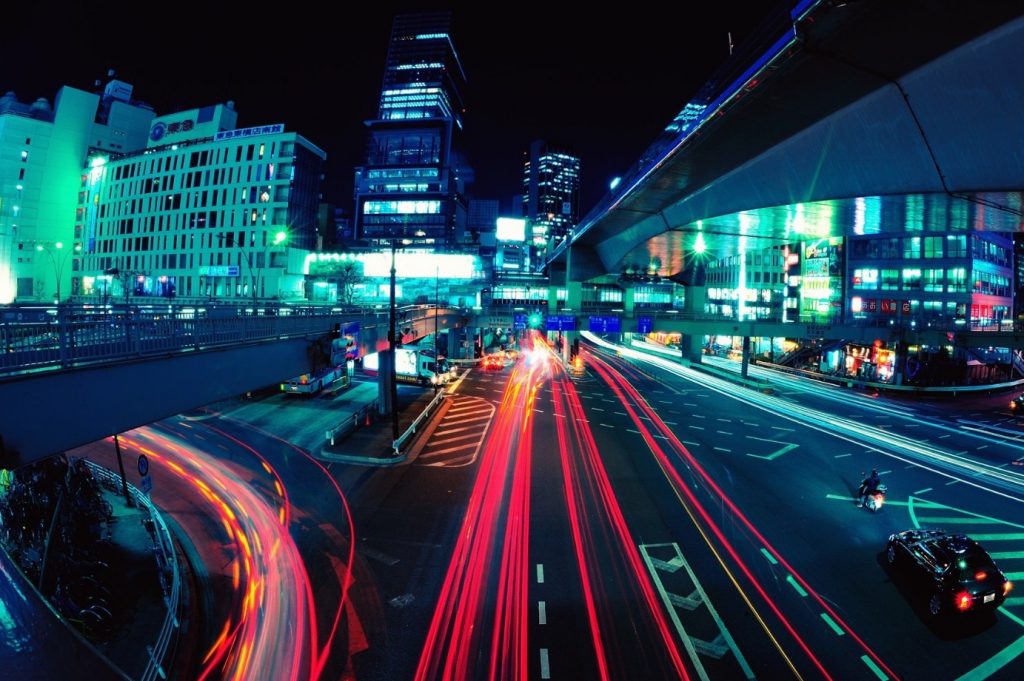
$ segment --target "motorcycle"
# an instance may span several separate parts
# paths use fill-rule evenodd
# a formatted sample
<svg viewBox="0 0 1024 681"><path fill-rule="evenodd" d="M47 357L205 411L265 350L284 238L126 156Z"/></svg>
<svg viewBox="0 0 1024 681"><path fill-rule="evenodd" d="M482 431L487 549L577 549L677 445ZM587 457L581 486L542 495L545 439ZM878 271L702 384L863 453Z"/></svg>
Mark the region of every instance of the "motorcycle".
<svg viewBox="0 0 1024 681"><path fill-rule="evenodd" d="M874 492L869 493L863 506L872 512L877 512L884 504L887 491L887 486L884 484L879 484Z"/></svg>

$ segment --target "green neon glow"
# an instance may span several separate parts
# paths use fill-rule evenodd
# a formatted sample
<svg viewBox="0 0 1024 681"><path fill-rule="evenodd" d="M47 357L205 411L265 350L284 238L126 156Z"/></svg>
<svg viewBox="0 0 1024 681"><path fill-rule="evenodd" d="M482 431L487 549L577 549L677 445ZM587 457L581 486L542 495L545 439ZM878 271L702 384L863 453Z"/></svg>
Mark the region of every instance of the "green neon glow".
<svg viewBox="0 0 1024 681"><path fill-rule="evenodd" d="M807 591L803 589L801 585L794 579L792 575L787 575L786 581L794 588L801 597L807 597L808 595Z"/></svg>
<svg viewBox="0 0 1024 681"><path fill-rule="evenodd" d="M866 655L862 655L861 660L873 671L877 678L881 681L887 681L888 679L887 675L877 666L877 664Z"/></svg>
<svg viewBox="0 0 1024 681"><path fill-rule="evenodd" d="M696 254L702 254L706 252L707 246L702 232L698 232L697 236L694 243L693 249Z"/></svg>
<svg viewBox="0 0 1024 681"><path fill-rule="evenodd" d="M845 635L845 632L835 622L828 614L823 612L820 615L822 618L836 634L840 636Z"/></svg>

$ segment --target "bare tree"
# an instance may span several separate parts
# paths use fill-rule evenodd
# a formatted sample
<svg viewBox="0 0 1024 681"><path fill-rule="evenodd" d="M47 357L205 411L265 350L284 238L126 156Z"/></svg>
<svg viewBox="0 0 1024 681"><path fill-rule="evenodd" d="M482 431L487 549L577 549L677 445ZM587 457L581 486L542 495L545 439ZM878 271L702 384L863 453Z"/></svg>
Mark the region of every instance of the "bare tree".
<svg viewBox="0 0 1024 681"><path fill-rule="evenodd" d="M339 303L346 305L350 305L354 304L357 297L356 290L356 286L365 280L360 267L358 263L350 261L344 263L333 277L337 280Z"/></svg>

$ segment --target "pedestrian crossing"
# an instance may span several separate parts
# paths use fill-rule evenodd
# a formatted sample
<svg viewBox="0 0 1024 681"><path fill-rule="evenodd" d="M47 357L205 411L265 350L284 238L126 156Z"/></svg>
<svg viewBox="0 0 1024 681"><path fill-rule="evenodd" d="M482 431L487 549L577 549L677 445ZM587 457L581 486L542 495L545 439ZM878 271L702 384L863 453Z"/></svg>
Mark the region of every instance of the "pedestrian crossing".
<svg viewBox="0 0 1024 681"><path fill-rule="evenodd" d="M939 529L966 534L983 546L1007 578L1024 587L1024 524L968 511L917 497L910 496L907 503L908 512L915 528ZM1015 588L1002 606L1020 615L1024 612L1024 594Z"/></svg>
<svg viewBox="0 0 1024 681"><path fill-rule="evenodd" d="M435 467L459 467L471 465L478 457L495 411L494 405L487 400L478 397L466 395L458 395L450 399L452 403L417 458L414 464Z"/></svg>

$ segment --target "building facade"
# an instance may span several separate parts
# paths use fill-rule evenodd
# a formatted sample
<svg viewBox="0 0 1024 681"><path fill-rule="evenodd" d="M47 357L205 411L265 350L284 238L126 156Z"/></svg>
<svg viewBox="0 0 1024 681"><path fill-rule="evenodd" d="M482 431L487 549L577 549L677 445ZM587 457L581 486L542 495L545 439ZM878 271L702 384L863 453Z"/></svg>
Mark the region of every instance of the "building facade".
<svg viewBox="0 0 1024 681"><path fill-rule="evenodd" d="M93 152L120 153L144 148L154 112L148 106L132 100L132 85L111 79L102 93L92 93L66 86L58 92L53 107L42 97L30 105L18 101L13 92L0 97L0 304L16 301L51 301L73 295L73 268L77 265L74 230L81 180L87 157Z"/></svg>
<svg viewBox="0 0 1024 681"><path fill-rule="evenodd" d="M525 155L523 170L523 214L531 224L530 243L540 249L559 244L579 221L580 205L580 159L566 150L551 146L542 141L534 141Z"/></svg>
<svg viewBox="0 0 1024 681"><path fill-rule="evenodd" d="M706 308L709 313L739 320L749 319L782 321L785 300L787 292L785 269L786 256L789 250L784 247L774 247L730 256L708 262L706 266Z"/></svg>
<svg viewBox="0 0 1024 681"><path fill-rule="evenodd" d="M440 250L455 250L462 241L466 224L466 207L462 178L454 149L463 125L462 91L465 85L465 76L450 34L450 12L398 16L394 20L385 68L377 119L368 122L370 136L365 165L355 171L355 225L358 238L372 245L383 245L396 238Z"/></svg>
<svg viewBox="0 0 1024 681"><path fill-rule="evenodd" d="M851 318L907 324L912 321L919 324L963 325L978 327L998 325L1012 318L1013 302L1013 244L1011 235L963 230L955 233L946 232L908 236L858 236L848 238L849 278L848 312Z"/></svg>
<svg viewBox="0 0 1024 681"><path fill-rule="evenodd" d="M282 124L236 129L237 113L229 103L194 109L154 119L149 131L149 145L144 151L122 155L95 154L81 179L78 219L74 222L76 244L81 245L80 294L103 300L134 297L239 298L303 298L302 257L292 253L298 249L312 250L317 242L320 172L326 153L298 134L285 131Z"/></svg>

